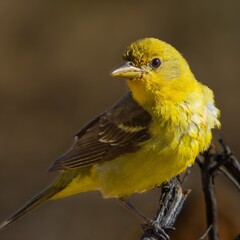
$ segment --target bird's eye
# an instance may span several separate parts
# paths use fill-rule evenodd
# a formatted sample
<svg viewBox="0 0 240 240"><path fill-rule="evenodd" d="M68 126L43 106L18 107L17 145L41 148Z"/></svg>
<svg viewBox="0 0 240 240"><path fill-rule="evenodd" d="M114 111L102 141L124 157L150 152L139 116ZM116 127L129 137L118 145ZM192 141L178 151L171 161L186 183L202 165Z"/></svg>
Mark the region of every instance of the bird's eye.
<svg viewBox="0 0 240 240"><path fill-rule="evenodd" d="M157 69L159 66L160 68L161 62L162 61L158 58L154 58L154 60L153 58L150 64L152 68Z"/></svg>

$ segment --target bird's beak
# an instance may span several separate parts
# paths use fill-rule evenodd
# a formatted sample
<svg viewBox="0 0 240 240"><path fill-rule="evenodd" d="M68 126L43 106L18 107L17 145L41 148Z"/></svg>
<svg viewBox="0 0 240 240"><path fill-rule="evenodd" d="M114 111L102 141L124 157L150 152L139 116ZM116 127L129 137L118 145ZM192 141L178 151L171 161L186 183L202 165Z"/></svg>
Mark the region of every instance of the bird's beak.
<svg viewBox="0 0 240 240"><path fill-rule="evenodd" d="M131 62L125 62L122 64L114 70L114 71L110 74L115 77L119 77L123 78L130 79L140 78L142 74L142 69L135 67L131 65Z"/></svg>

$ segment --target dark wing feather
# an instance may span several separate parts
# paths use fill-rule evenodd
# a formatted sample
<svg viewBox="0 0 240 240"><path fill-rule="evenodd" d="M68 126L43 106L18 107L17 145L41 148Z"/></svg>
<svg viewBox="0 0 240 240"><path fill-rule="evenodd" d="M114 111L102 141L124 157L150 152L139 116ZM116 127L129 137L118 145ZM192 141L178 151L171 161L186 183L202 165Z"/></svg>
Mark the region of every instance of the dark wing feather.
<svg viewBox="0 0 240 240"><path fill-rule="evenodd" d="M133 100L131 93L128 93L115 105L113 107L97 117L80 130L76 135L74 144L68 151L53 163L49 170L51 171L58 170L62 170L78 168L106 161L112 160L122 154L137 151L140 147L140 143L146 141L150 136L148 129L151 119L151 115L147 112Z"/></svg>

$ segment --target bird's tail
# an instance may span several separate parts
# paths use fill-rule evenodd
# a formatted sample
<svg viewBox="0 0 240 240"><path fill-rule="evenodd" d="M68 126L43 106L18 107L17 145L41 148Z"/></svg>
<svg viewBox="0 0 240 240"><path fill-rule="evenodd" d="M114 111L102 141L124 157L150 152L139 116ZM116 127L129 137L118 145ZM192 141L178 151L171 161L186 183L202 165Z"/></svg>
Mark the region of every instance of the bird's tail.
<svg viewBox="0 0 240 240"><path fill-rule="evenodd" d="M34 197L15 213L9 218L0 224L0 231L4 229L8 226L16 221L34 209L38 207L44 203L48 200L53 199L54 194L55 195L67 187L70 182L74 179L78 173L78 169L77 171L64 172L48 187Z"/></svg>
<svg viewBox="0 0 240 240"><path fill-rule="evenodd" d="M49 187L34 197L28 202L20 209L10 217L6 220L0 224L0 231L4 229L8 226L16 221L26 214L44 203L54 195L61 190L59 187L53 186L51 186Z"/></svg>

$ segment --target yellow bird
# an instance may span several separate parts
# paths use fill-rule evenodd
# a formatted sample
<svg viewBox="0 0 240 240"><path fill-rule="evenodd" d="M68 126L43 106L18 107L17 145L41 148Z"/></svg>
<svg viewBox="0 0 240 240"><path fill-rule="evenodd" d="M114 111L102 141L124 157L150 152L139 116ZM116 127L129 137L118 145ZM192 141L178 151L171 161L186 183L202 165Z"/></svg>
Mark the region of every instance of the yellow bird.
<svg viewBox="0 0 240 240"><path fill-rule="evenodd" d="M54 162L49 171L61 171L60 176L48 187L32 199L22 208L0 225L1 230L46 201L60 198L87 191L99 190L105 198L122 198L127 197L133 193L140 193L160 185L171 178L183 172L188 166L193 164L197 155L208 147L212 138L211 128L220 127L219 116L220 112L215 106L213 92L206 86L197 81L191 71L187 62L175 48L160 40L152 38L145 38L132 43L127 49L123 56L124 63L111 73L115 77L125 78L130 91L114 105L84 126L76 135L72 148Z"/></svg>

